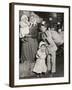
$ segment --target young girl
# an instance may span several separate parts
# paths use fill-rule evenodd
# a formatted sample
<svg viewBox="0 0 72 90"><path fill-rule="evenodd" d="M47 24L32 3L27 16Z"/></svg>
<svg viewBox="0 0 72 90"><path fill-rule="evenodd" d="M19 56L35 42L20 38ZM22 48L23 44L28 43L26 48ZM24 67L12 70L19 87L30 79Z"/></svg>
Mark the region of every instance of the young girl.
<svg viewBox="0 0 72 90"><path fill-rule="evenodd" d="M34 72L37 74L37 77L40 77L42 73L46 73L47 69L46 62L45 64L46 54L46 46L45 42L41 41L39 45L39 50L37 51L36 58L37 58L33 71Z"/></svg>

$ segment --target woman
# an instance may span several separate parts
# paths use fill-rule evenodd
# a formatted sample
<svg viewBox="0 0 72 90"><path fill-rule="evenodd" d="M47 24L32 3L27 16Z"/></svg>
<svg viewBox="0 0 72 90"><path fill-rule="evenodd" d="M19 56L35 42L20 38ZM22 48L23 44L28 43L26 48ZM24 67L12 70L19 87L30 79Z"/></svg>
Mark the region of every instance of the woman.
<svg viewBox="0 0 72 90"><path fill-rule="evenodd" d="M24 74L22 75L23 78L24 76L31 75L33 73L31 72L32 68L33 68L34 62L35 61L35 55L36 55L37 49L38 48L38 42L37 42L37 23L35 22L34 16L30 16L30 15L28 15L28 12L26 16L28 15L28 16L30 16L30 17L28 17L29 18L29 26L28 27L29 27L29 33L24 35L24 37L22 38L22 48L21 48L21 60L24 61L24 68L23 69L24 69ZM24 14L25 15L25 13ZM29 13L30 14L30 13Z"/></svg>

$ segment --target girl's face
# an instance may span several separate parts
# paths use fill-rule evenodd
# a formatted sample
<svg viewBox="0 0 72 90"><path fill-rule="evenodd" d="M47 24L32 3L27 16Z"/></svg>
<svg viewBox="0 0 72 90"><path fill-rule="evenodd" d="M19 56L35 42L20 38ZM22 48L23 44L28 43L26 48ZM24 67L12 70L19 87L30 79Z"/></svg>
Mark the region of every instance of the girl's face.
<svg viewBox="0 0 72 90"><path fill-rule="evenodd" d="M45 32L47 28L45 26L41 26L40 29L42 32Z"/></svg>
<svg viewBox="0 0 72 90"><path fill-rule="evenodd" d="M45 52L46 48L43 44L41 47L41 51L44 52Z"/></svg>

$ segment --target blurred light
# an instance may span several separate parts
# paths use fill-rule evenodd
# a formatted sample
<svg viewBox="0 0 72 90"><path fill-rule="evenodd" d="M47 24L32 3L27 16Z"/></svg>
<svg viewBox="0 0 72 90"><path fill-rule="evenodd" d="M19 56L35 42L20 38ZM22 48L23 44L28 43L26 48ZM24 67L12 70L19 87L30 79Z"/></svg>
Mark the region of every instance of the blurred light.
<svg viewBox="0 0 72 90"><path fill-rule="evenodd" d="M57 14L55 13L53 13L53 17L56 18L57 16Z"/></svg>
<svg viewBox="0 0 72 90"><path fill-rule="evenodd" d="M53 20L51 16L49 19L49 21L52 21Z"/></svg>
<svg viewBox="0 0 72 90"><path fill-rule="evenodd" d="M60 25L60 22L57 22L58 25Z"/></svg>

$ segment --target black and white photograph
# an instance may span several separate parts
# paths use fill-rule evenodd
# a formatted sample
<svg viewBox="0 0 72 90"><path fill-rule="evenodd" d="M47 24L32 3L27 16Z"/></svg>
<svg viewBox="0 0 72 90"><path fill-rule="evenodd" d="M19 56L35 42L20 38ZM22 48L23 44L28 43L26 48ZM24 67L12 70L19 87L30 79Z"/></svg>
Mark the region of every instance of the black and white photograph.
<svg viewBox="0 0 72 90"><path fill-rule="evenodd" d="M20 57L19 67L20 69L19 73L19 77L20 79L27 78L34 78L51 77L63 77L64 75L64 13L50 12L40 12L28 11L23 10L19 11L19 27L20 43L19 41L20 45L19 51Z"/></svg>
<svg viewBox="0 0 72 90"><path fill-rule="evenodd" d="M10 70L10 81L14 81L11 83L10 82L10 86L18 86L22 85L26 86L31 85L42 85L59 84L69 83L70 81L70 59L69 55L70 53L69 49L70 39L69 34L70 36L70 7L68 6L47 5L31 4L11 3L11 9L9 9L13 12L10 12L13 17L10 17L11 21L10 27L10 38L11 42L10 45L11 51Z"/></svg>

